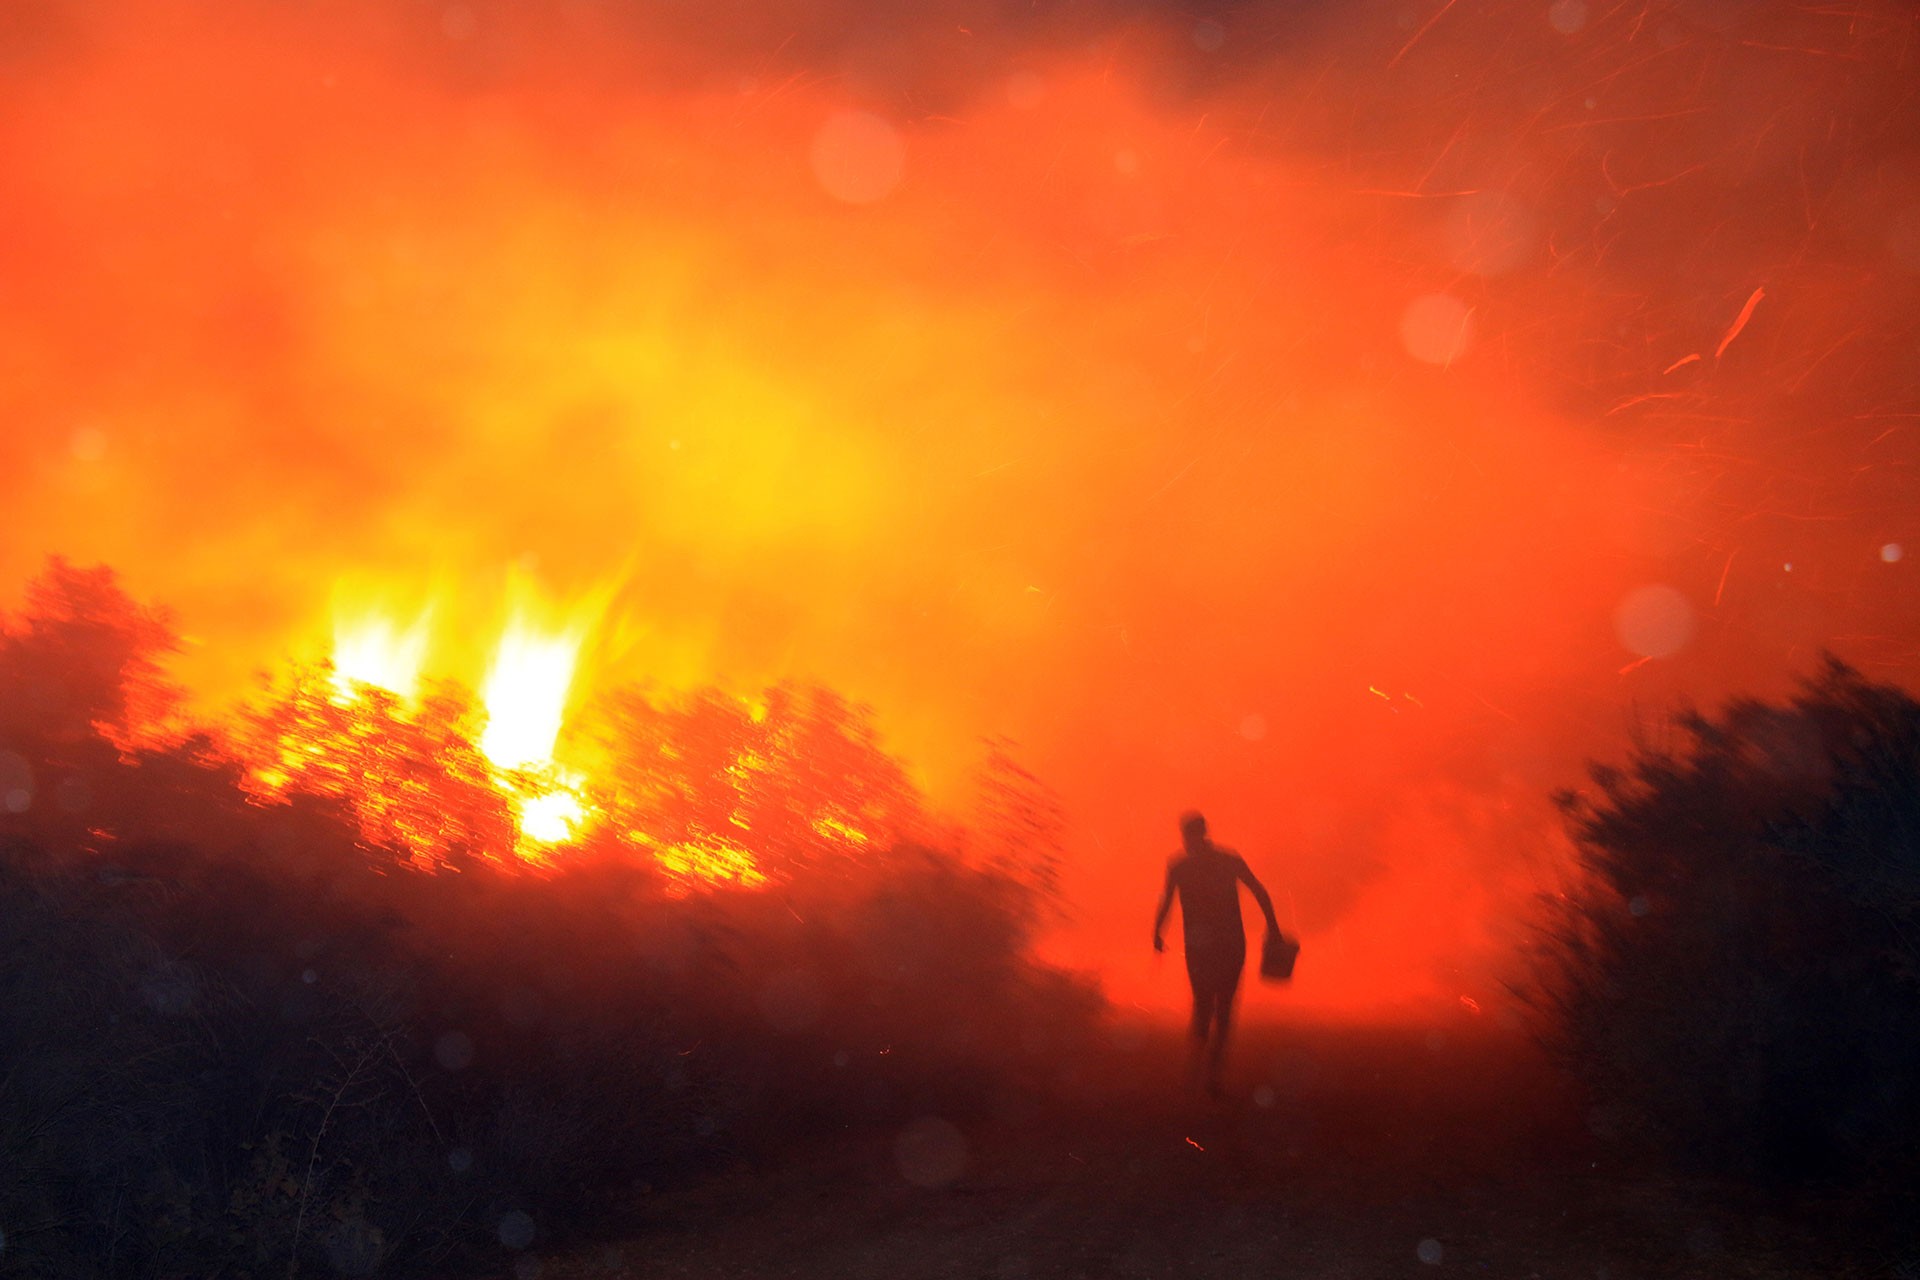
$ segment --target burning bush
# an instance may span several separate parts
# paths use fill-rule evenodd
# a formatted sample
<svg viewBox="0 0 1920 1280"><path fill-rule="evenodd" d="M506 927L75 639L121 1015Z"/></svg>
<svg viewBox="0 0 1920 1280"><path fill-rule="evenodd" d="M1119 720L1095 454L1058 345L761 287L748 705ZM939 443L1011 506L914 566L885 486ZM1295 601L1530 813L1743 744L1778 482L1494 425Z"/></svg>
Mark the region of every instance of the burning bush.
<svg viewBox="0 0 1920 1280"><path fill-rule="evenodd" d="M1557 1046L1601 1096L1597 1119L1616 1120L1663 1141L1689 1161L1770 1180L1868 1176L1912 1152L1920 1130L1920 933L1920 703L1832 661L1788 706L1736 703L1718 717L1683 716L1672 749L1644 743L1626 772L1596 767L1597 797L1562 797L1590 873L1552 934L1544 993Z"/></svg>
<svg viewBox="0 0 1920 1280"><path fill-rule="evenodd" d="M447 689L414 703L298 677L233 727L189 733L140 709L169 706L157 663L170 641L163 620L128 601L107 574L55 566L0 636L0 920L10 942L0 1034L9 1072L0 1100L0 1208L8 1265L49 1274L407 1273L486 1263L612 1222L646 1190L721 1159L780 1149L826 1127L964 1114L1005 1090L1055 1082L1096 1005L1088 990L1035 964L1026 949L1045 879L1000 849L1050 837L1042 828L936 843L917 796L856 710L824 693L779 690L751 703L703 692L678 701L624 696L607 717L607 770L576 786L589 822L529 860L515 825L515 787L475 746L471 698ZM692 874L693 861L722 837L755 875ZM1047 813L1044 797L1025 793L1005 813Z"/></svg>

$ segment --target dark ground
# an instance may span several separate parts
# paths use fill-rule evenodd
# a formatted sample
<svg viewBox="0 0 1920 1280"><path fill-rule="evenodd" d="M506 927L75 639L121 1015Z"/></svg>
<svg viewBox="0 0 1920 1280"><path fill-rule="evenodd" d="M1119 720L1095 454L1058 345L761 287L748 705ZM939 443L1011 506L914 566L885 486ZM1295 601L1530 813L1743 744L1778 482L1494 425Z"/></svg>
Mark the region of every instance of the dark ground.
<svg viewBox="0 0 1920 1280"><path fill-rule="evenodd" d="M1116 1035L1112 1058L1086 1073L1077 1104L1046 1113L1016 1104L991 1121L961 1121L965 1170L944 1188L918 1186L902 1172L919 1162L920 1181L938 1176L950 1130L853 1135L802 1161L743 1158L733 1171L692 1190L641 1197L644 1228L619 1246L518 1261L518 1274L558 1280L597 1276L792 1277L1375 1277L1444 1275L1628 1280L1644 1277L1920 1276L1920 1257L1895 1245L1896 1233L1859 1214L1857 1198L1828 1193L1767 1194L1663 1173L1592 1130L1606 1128L1518 1036L1465 1020L1442 1030L1263 1025L1241 1036L1227 1102L1193 1100L1180 1089L1180 1042L1170 1029Z"/></svg>

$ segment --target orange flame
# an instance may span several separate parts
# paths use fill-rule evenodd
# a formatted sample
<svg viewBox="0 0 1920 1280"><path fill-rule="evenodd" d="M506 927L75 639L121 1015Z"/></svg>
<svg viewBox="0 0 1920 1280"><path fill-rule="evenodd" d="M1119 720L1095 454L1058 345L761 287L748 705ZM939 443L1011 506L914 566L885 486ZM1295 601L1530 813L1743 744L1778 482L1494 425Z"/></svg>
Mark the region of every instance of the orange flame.
<svg viewBox="0 0 1920 1280"><path fill-rule="evenodd" d="M479 696L486 721L475 745L483 759L478 780L505 800L516 830L515 852L529 861L544 861L547 848L575 840L594 811L584 776L556 765L554 754L566 717L582 649L597 617L597 606L589 605L557 616L526 583L515 581L512 615L494 646ZM332 699L342 723L323 725L297 719L281 727L268 761L254 771L254 781L268 794L280 794L297 780L313 783L311 764L350 737L377 734L417 715L439 601L430 602L408 620L391 608L365 602L362 593L338 586L330 656ZM350 795L374 838L397 837L413 847L431 844L437 833L431 824L393 822L394 796L379 794L392 780L362 767L359 771L334 769L322 789Z"/></svg>
<svg viewBox="0 0 1920 1280"><path fill-rule="evenodd" d="M335 685L342 697L351 695L355 686L369 686L387 690L406 700L416 697L427 652L432 614L430 607L404 626L385 615L367 614L336 618L331 658Z"/></svg>
<svg viewBox="0 0 1920 1280"><path fill-rule="evenodd" d="M516 616L503 635L480 694L489 720L479 746L495 765L504 769L524 768L550 762L563 723L584 633L577 629L548 631L523 614Z"/></svg>
<svg viewBox="0 0 1920 1280"><path fill-rule="evenodd" d="M537 846L561 844L574 838L589 816L589 806L576 789L577 781L563 781L561 785L550 791L521 795L515 807L518 823L523 840Z"/></svg>

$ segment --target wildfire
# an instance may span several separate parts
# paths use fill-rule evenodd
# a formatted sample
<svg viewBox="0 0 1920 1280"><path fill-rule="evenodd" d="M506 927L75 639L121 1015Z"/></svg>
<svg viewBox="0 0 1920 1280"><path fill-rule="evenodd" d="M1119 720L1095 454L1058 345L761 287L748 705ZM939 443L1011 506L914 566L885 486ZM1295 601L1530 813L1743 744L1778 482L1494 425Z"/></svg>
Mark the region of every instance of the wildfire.
<svg viewBox="0 0 1920 1280"><path fill-rule="evenodd" d="M547 631L523 612L515 616L501 639L480 695L487 712L487 727L479 743L483 752L499 769L521 769L550 763L563 722L585 633L581 627Z"/></svg>
<svg viewBox="0 0 1920 1280"><path fill-rule="evenodd" d="M556 767L553 757L573 691L580 653L592 622L584 613L557 627L544 624L533 605L523 600L501 636L480 693L487 723L478 745L497 772L496 781L511 798L520 835L520 855L535 861L544 860L544 847L566 843L577 835L591 812L581 775Z"/></svg>
<svg viewBox="0 0 1920 1280"><path fill-rule="evenodd" d="M331 658L335 686L341 697L351 697L356 686L369 686L390 691L404 700L416 697L427 653L432 614L429 608L404 627L389 616L362 613L336 620Z"/></svg>
<svg viewBox="0 0 1920 1280"><path fill-rule="evenodd" d="M515 809L523 838L540 845L560 844L572 839L589 814L586 803L574 788L578 783L564 784L556 789L545 793L521 797Z"/></svg>
<svg viewBox="0 0 1920 1280"><path fill-rule="evenodd" d="M585 775L557 763L554 757L575 683L581 651L597 614L589 607L562 614L545 606L526 584L515 582L515 606L493 647L475 707L472 695L445 687L432 697L422 696L436 610L432 602L408 619L343 589L336 589L328 681L320 697L294 695L263 723L263 757L250 776L261 793L278 797L295 788L341 795L352 801L370 838L421 851L469 841L467 828L445 821L456 795L491 809L511 824L510 840L483 842L497 851L507 844L525 861L545 862L551 848L577 839L595 812ZM447 793L435 795L430 774L442 774Z"/></svg>
<svg viewBox="0 0 1920 1280"><path fill-rule="evenodd" d="M260 718L252 782L263 797L305 791L338 796L352 803L369 841L434 859L456 848L546 865L600 821L665 874L675 893L701 885L761 886L771 878L762 856L807 857L805 850L875 848L875 811L861 807L862 786L876 786L870 800L884 809L890 775L885 769L828 782L819 770L847 740L808 736L845 713L841 704L799 701L786 692L751 698L702 693L681 712L634 709L623 765L600 777L558 757L582 674L582 657L599 621L602 597L560 608L525 581L516 581L506 621L487 650L477 691L427 679L429 654L446 651L433 634L434 618L459 612L430 604L411 617L336 594L330 674L319 684L300 684Z"/></svg>
<svg viewBox="0 0 1920 1280"><path fill-rule="evenodd" d="M718 841L689 842L656 845L652 851L656 862L682 886L698 883L711 884L732 884L748 888L758 887L767 883L767 878L750 851L731 843ZM635 833L641 844L650 843L646 838Z"/></svg>

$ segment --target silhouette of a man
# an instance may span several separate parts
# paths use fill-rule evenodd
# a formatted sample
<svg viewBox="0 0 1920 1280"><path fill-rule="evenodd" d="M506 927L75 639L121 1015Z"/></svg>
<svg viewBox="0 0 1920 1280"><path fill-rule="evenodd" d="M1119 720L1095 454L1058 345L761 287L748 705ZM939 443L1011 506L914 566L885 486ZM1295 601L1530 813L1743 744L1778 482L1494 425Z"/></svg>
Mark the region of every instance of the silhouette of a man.
<svg viewBox="0 0 1920 1280"><path fill-rule="evenodd" d="M1192 1032L1195 1068L1203 1070L1207 1092L1219 1096L1233 1002L1245 963L1246 947L1237 887L1244 883L1264 914L1270 933L1280 933L1270 896L1239 855L1210 841L1204 815L1190 811L1179 819L1184 848L1171 859L1154 923L1153 945L1157 953L1164 950L1162 930L1177 893L1181 903L1186 961L1193 997Z"/></svg>

